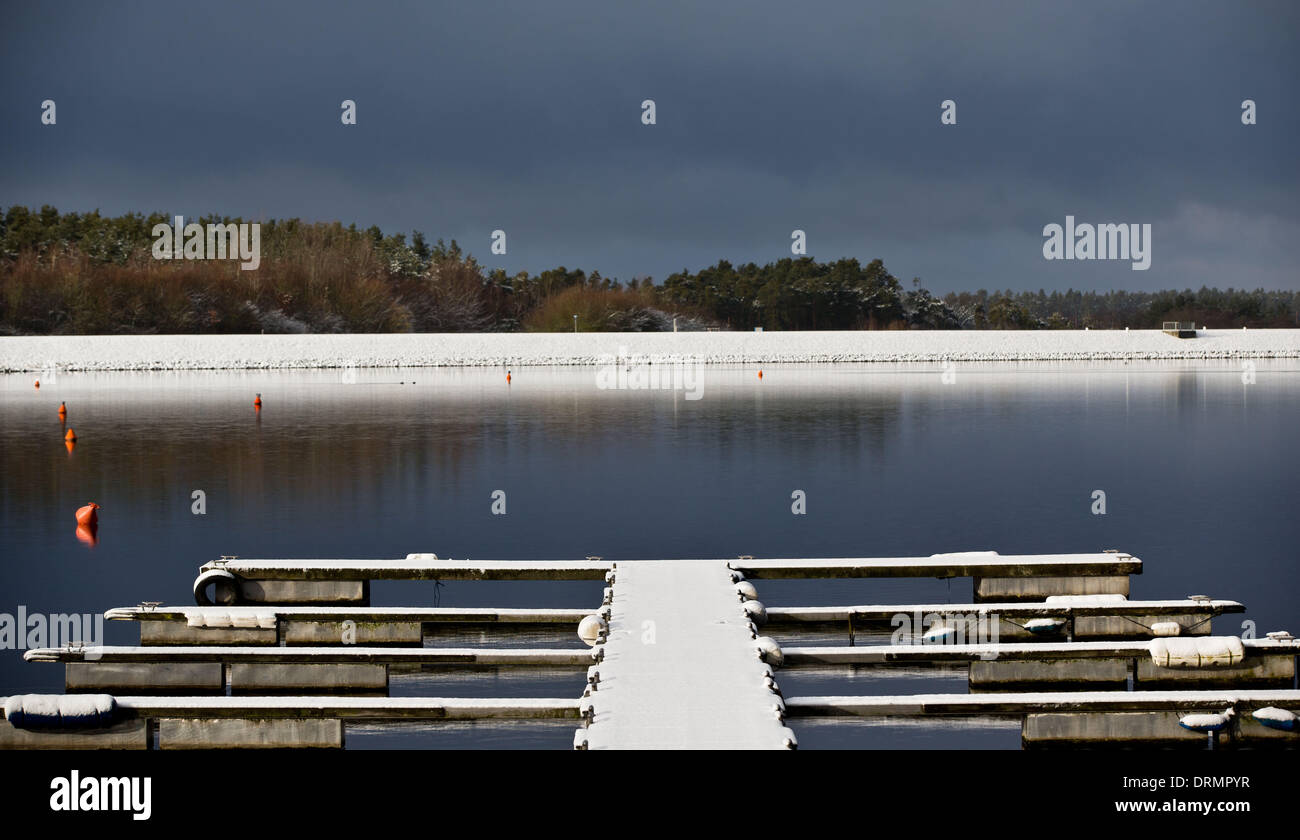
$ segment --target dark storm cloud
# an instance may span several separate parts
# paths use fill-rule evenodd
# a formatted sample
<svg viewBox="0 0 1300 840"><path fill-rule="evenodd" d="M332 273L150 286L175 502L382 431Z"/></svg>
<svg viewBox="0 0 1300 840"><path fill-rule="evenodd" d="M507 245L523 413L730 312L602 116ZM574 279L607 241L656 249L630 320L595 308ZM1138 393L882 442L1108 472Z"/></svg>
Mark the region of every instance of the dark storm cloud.
<svg viewBox="0 0 1300 840"><path fill-rule="evenodd" d="M720 259L765 261L787 255L791 229L804 229L816 258L879 258L904 279L918 274L931 289L1247 286L1296 288L1300 240L1297 155L1300 12L1292 3L1116 3L711 3L647 4L636 11L608 3L429 4L226 3L203 6L160 3L18 6L3 31L0 201L115 213L130 210L333 219L458 239L488 264L535 271L561 263L623 277L699 268ZM1152 223L1153 267L1136 273L1125 263L1048 263L1041 257L1042 227L1069 214L1083 221ZM493 259L486 245L492 229L508 231L510 254ZM358 102L358 126L341 126L338 104L347 97ZM641 126L639 104L648 97L657 102L658 125ZM939 125L939 102L958 102L958 126ZM1240 125L1240 101L1259 102L1259 125ZM39 102L58 101L58 126L40 125Z"/></svg>

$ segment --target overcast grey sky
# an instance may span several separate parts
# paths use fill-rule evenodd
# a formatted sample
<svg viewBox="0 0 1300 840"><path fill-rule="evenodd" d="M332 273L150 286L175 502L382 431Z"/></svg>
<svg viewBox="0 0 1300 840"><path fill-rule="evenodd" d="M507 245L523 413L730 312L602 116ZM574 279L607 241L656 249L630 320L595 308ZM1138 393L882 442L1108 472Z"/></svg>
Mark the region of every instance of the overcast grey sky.
<svg viewBox="0 0 1300 840"><path fill-rule="evenodd" d="M705 267L721 259L764 262L789 255L790 231L806 230L810 256L879 258L904 281L916 275L933 291L984 288L1300 288L1300 4L1290 2L882 3L699 2L628 4L604 2L342 3L320 2L176 4L172 2L7 4L0 36L0 204L54 205L61 209L334 219L458 240L487 265L535 272L561 264L624 278ZM1047 262L1042 257L1043 227L1070 214L1085 222L1151 223L1152 268L1133 272L1127 262ZM957 101L957 126L940 125L940 102ZM506 230L508 254L489 254L490 232ZM57 126L41 125L40 102L57 101ZM339 122L343 99L357 101L357 126ZM1241 101L1258 104L1258 125L1241 124ZM657 104L657 125L641 125L641 101Z"/></svg>

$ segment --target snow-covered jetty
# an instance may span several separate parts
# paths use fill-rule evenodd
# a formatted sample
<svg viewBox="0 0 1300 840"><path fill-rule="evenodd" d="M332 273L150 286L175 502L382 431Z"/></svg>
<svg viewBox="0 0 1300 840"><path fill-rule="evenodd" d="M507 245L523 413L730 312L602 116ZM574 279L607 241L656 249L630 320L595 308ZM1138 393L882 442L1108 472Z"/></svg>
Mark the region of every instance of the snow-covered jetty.
<svg viewBox="0 0 1300 840"><path fill-rule="evenodd" d="M223 560L203 565L194 586L197 606L142 605L109 610L106 617L139 623L141 645L31 649L26 660L64 665L66 694L5 697L0 748L342 747L351 721L572 720L575 749L795 748L802 719L956 717L1019 719L1025 746L1121 745L1296 744L1300 692L1295 685L1300 642L1281 630L1256 640L1211 634L1213 617L1242 611L1242 604L1200 595L1165 601L1128 601L1129 575L1141 572L1141 560L1121 552L1008 556L979 551L925 557L530 561L455 561L421 553L394 560ZM585 580L604 587L600 606L571 609L402 607L370 606L371 580ZM766 607L757 597L771 580L816 578L971 578L974 601L967 604ZM812 669L833 678L847 668L968 669L970 693L893 696L787 696L779 682L782 669ZM389 697L392 677L449 669L507 671L543 667L575 676L572 698ZM548 627L560 643L511 645L510 629ZM474 647L436 644L443 629L467 625L484 644ZM843 633L848 644L811 643L809 634Z"/></svg>

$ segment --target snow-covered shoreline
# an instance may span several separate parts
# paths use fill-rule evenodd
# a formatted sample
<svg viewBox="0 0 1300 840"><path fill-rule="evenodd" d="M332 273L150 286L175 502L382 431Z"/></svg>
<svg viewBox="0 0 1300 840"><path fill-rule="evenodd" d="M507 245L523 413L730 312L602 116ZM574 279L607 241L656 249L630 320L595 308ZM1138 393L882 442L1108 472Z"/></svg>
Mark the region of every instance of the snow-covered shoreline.
<svg viewBox="0 0 1300 840"><path fill-rule="evenodd" d="M672 358L703 364L755 364L857 362L1186 360L1244 358L1300 358L1300 329L1202 330L1195 339L1179 339L1156 330L942 331L591 333L390 334L74 336L0 337L0 371L214 370L373 367L510 366L607 364L615 358Z"/></svg>

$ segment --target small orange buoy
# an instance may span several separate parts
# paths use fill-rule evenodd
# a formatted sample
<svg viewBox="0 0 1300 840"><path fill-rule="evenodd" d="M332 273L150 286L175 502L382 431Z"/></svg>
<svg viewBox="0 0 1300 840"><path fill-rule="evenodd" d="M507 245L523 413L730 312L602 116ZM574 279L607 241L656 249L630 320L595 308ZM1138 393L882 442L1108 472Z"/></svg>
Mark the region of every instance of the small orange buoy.
<svg viewBox="0 0 1300 840"><path fill-rule="evenodd" d="M76 510L76 520L79 526L83 526L91 528L97 527L98 517L97 512L101 506L96 503L92 502Z"/></svg>
<svg viewBox="0 0 1300 840"><path fill-rule="evenodd" d="M58 415L62 418L66 418L67 413L66 404L65 402L62 402L58 411Z"/></svg>
<svg viewBox="0 0 1300 840"><path fill-rule="evenodd" d="M260 409L262 405L261 395L257 394L253 404L254 404L255 408Z"/></svg>
<svg viewBox="0 0 1300 840"><path fill-rule="evenodd" d="M758 378L761 380L763 377L763 373L761 369L758 372Z"/></svg>
<svg viewBox="0 0 1300 840"><path fill-rule="evenodd" d="M507 374L507 384L511 384L511 374L509 371Z"/></svg>
<svg viewBox="0 0 1300 840"><path fill-rule="evenodd" d="M39 380L36 380L34 386L37 390L38 389L40 388L40 384Z"/></svg>
<svg viewBox="0 0 1300 840"><path fill-rule="evenodd" d="M65 434L65 441L75 442L77 439L75 432L72 428L68 428Z"/></svg>

